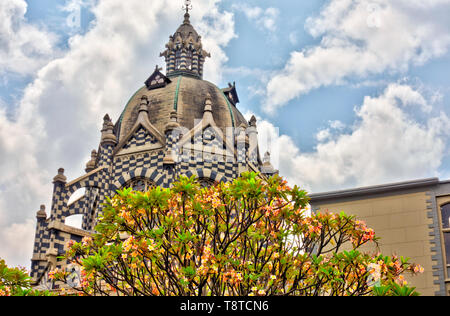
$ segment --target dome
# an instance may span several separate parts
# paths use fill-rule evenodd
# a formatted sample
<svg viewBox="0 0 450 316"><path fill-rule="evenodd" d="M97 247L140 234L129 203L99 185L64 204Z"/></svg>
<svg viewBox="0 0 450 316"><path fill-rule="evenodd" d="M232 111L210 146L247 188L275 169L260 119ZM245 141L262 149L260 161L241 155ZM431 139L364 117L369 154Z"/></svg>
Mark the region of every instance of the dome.
<svg viewBox="0 0 450 316"><path fill-rule="evenodd" d="M212 103L212 112L213 118L217 126L222 130L225 136L227 127L238 127L242 125L248 126L248 123L233 103L229 101L224 92L215 85L207 81L185 76L180 76L176 77L172 77L169 83L163 87L149 90L147 86L141 87L132 97L126 106L120 118L115 127L115 132L119 142L128 134L133 127L139 114L139 108L140 102L143 96L147 97L149 102L148 111L148 118L151 124L164 136L165 126L170 122L171 112L176 111L179 124L184 128L191 130L198 121L202 119L205 105L205 99L210 96Z"/></svg>

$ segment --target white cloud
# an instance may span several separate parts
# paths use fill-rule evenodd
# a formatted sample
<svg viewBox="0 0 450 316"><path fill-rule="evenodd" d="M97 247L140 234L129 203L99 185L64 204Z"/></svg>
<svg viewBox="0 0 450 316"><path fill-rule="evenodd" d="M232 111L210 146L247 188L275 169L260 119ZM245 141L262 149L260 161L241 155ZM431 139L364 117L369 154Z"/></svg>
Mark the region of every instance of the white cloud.
<svg viewBox="0 0 450 316"><path fill-rule="evenodd" d="M345 128L345 124L337 120L333 121L329 121L329 127L322 129L316 134L316 138L318 142L322 142L331 140L332 138L341 133L342 133Z"/></svg>
<svg viewBox="0 0 450 316"><path fill-rule="evenodd" d="M438 169L446 152L445 144L450 138L449 124L450 120L444 113L432 114L429 110L430 104L419 91L407 85L390 84L379 97L365 97L363 104L355 109L357 120L351 127L335 122L330 122L328 127L319 132L318 137L320 141L313 152L303 152L289 136L284 135L272 137L273 148L277 148L280 152L272 152L272 157L280 157L272 164L292 183L299 184L314 192L342 189L357 186L373 185L395 181L408 180L438 175ZM424 123L419 123L409 114L413 105L424 112L426 119ZM264 130L274 131L274 126L268 121L258 121L259 133L265 133Z"/></svg>
<svg viewBox="0 0 450 316"><path fill-rule="evenodd" d="M445 13L450 11L450 1L438 0L423 1L353 0L330 0L318 16L307 20L306 28L312 36L321 39L320 44L297 51L292 52L284 68L276 74L267 85L265 111L271 112L290 101L318 87L341 83L350 78L364 79L371 75L380 74L386 71L395 72L405 71L412 65L420 65L435 57L441 56L447 52L450 44L450 21Z"/></svg>
<svg viewBox="0 0 450 316"><path fill-rule="evenodd" d="M275 32L277 28L277 21L280 12L277 8L271 7L264 9L260 7L253 7L246 4L240 3L242 4L233 4L232 7L233 9L244 13L249 20L253 23L259 28L271 32Z"/></svg>
<svg viewBox="0 0 450 316"><path fill-rule="evenodd" d="M332 136L330 131L331 130L327 128L327 129L320 130L316 135L316 139L320 142L322 142L328 140Z"/></svg>
<svg viewBox="0 0 450 316"><path fill-rule="evenodd" d="M32 74L55 55L55 46L56 36L52 33L27 23L25 16L27 9L27 3L23 0L9 0L0 2L0 76L4 76L5 73L10 72L16 73L22 75L28 75Z"/></svg>
<svg viewBox="0 0 450 316"><path fill-rule="evenodd" d="M28 221L35 222L35 216L40 204L46 204L49 214L52 190L52 179L59 167L64 167L69 180L76 178L84 172L84 164L89 160L91 149L97 149L103 115L108 112L113 119L117 119L131 95L140 87L152 72L156 64L163 65L164 61L158 54L164 50L169 37L184 20L179 1L100 0L91 8L96 20L85 34L71 36L68 49L62 56L51 60L36 72L34 81L26 88L12 119L7 117L4 109L0 109L0 180L0 231L18 227L27 227L22 232L25 238L33 240L34 226L28 225ZM222 64L228 59L223 49L234 36L234 22L232 13L218 11L218 0L198 0L191 14L191 22L202 36L204 48L213 55L205 64L205 80L219 82L222 75ZM23 265L29 265L30 253L15 252L15 247L2 247L1 255L7 258L21 258ZM20 64L16 58L0 59L0 65L7 69L12 69ZM10 20L13 15L21 17L25 14L26 6L19 7L18 13L2 10L3 17ZM30 65L40 65L40 58L34 54L26 55ZM22 17L19 24L21 29L40 31L33 28ZM10 235L4 233L0 238L1 242L11 242ZM20 32L25 43L30 39ZM1 1L0 8L5 8L5 1ZM43 51L47 44L42 39ZM15 5L24 1L14 0ZM10 46L13 39L8 39Z"/></svg>
<svg viewBox="0 0 450 316"><path fill-rule="evenodd" d="M288 38L290 43L294 46L298 44L298 39L299 35L297 31L294 31L290 33L289 34Z"/></svg>
<svg viewBox="0 0 450 316"><path fill-rule="evenodd" d="M33 250L34 234L29 232L33 232L36 226L34 220L28 219L24 222L19 224L15 223L7 227L3 227L0 231L0 238L2 245L0 248L0 258L5 259L9 266L22 266L29 270L30 266L29 264ZM25 262L24 258L28 259Z"/></svg>

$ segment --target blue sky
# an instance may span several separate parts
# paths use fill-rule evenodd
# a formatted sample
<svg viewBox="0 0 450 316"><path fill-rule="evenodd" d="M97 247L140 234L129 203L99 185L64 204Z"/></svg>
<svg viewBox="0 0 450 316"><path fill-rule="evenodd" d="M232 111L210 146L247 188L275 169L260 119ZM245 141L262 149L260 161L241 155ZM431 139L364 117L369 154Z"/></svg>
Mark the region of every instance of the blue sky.
<svg viewBox="0 0 450 316"><path fill-rule="evenodd" d="M213 55L205 64L205 79L223 87L229 82L236 82L241 103L237 107L247 116L256 114L261 138L261 151L270 150L276 166L289 182L298 184L313 192L317 192L431 177L450 178L450 76L450 23L446 15L450 8L450 0L399 0L394 2L386 0L257 1L217 0L194 0L190 21L203 37L203 46ZM165 65L159 55L168 39L182 21L182 1L138 0L8 0L0 3L0 77L0 178L0 238L4 243L0 255L14 264L28 265L34 232L35 214L41 203L50 208L51 181L59 167L64 167L68 178L73 179L81 175L92 150L98 146L101 118L107 113L115 120L132 94L140 87L156 65ZM271 132L271 147L267 148L264 137ZM20 231L22 238L15 238Z"/></svg>

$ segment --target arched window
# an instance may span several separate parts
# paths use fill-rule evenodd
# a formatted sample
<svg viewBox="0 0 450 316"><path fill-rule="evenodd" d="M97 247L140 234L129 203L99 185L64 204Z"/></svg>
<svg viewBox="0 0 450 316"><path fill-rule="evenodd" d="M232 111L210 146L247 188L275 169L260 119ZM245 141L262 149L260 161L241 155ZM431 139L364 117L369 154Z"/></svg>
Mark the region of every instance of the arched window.
<svg viewBox="0 0 450 316"><path fill-rule="evenodd" d="M175 69L178 70L181 68L181 51L180 49L176 51L175 62Z"/></svg>
<svg viewBox="0 0 450 316"><path fill-rule="evenodd" d="M450 268L450 203L443 205L441 207L442 232L443 234L443 239L445 251L445 255L447 267Z"/></svg>
<svg viewBox="0 0 450 316"><path fill-rule="evenodd" d="M192 62L193 54L191 50L188 50L187 52L186 63L186 67L188 70L192 70Z"/></svg>
<svg viewBox="0 0 450 316"><path fill-rule="evenodd" d="M145 192L149 190L154 187L155 187L155 183L152 181L146 178L136 178L132 179L125 184L124 187L128 188L132 188L135 191Z"/></svg>
<svg viewBox="0 0 450 316"><path fill-rule="evenodd" d="M210 187L215 185L216 183L215 181L209 178L202 177L198 179L198 181L202 188Z"/></svg>

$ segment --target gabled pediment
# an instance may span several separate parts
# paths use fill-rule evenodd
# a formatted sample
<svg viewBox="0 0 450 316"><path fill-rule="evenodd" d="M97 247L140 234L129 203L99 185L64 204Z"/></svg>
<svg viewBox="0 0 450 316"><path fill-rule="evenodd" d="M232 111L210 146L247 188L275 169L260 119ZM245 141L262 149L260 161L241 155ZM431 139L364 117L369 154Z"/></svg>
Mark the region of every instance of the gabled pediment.
<svg viewBox="0 0 450 316"><path fill-rule="evenodd" d="M135 132L125 145L122 147L125 149L129 149L135 147L139 147L151 144L157 144L158 140L146 129L141 125Z"/></svg>
<svg viewBox="0 0 450 316"><path fill-rule="evenodd" d="M163 135L143 116L139 116L137 122L127 135L117 146L114 155L120 155L127 154L139 151L145 151L157 149L165 147L165 139Z"/></svg>
<svg viewBox="0 0 450 316"><path fill-rule="evenodd" d="M151 90L164 87L172 81L160 72L161 68L160 69L157 65L156 68L153 74L146 80L145 84L148 90Z"/></svg>
<svg viewBox="0 0 450 316"><path fill-rule="evenodd" d="M229 83L227 88L222 89L223 92L228 99L232 104L236 106L240 101L237 93L235 81L233 84Z"/></svg>
<svg viewBox="0 0 450 316"><path fill-rule="evenodd" d="M230 157L235 157L234 148L234 136L231 135L232 139L230 140L225 137L221 129L215 123L212 113L212 101L210 96L208 95L205 101L205 106L202 120L197 124L180 140L179 145L184 151L187 149L192 149L195 151L200 151L204 153L208 153Z"/></svg>
<svg viewBox="0 0 450 316"><path fill-rule="evenodd" d="M221 129L213 122L204 119L201 121L180 140L179 147L184 149L190 149L196 151L200 151L204 153L210 153L233 157L234 155L234 143L232 139L228 140L224 135Z"/></svg>

